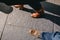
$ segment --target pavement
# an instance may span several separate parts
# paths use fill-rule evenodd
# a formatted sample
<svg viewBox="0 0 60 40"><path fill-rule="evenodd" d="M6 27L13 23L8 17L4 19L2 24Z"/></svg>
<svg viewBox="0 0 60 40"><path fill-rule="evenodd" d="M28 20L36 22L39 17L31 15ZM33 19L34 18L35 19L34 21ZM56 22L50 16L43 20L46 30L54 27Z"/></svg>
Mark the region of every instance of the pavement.
<svg viewBox="0 0 60 40"><path fill-rule="evenodd" d="M36 29L40 31L41 32L52 32L59 31L60 33L60 10L59 12L60 8L59 10L60 6L48 3L47 2L45 6L45 3L41 3L44 5L45 11L44 15L40 18L33 18L31 17L31 13L33 9L33 7L32 9L29 5L25 5L25 8L26 6L27 10L19 10L19 9L12 6L13 7L13 11L9 14L5 14L5 13L0 11L0 40L42 40L40 39L39 39L29 34L28 31L31 29ZM49 5L48 6L48 4L49 4Z"/></svg>

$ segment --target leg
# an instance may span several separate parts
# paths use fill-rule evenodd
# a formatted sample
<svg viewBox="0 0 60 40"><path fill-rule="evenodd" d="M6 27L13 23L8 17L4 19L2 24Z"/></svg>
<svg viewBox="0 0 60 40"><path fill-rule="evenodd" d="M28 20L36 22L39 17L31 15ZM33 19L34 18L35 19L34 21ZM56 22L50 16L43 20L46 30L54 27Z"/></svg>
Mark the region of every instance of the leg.
<svg viewBox="0 0 60 40"><path fill-rule="evenodd" d="M35 18L40 17L43 12L44 14L44 11L40 3L41 2L32 2L28 4L33 8L34 8L35 12L35 14L34 12L31 16Z"/></svg>
<svg viewBox="0 0 60 40"><path fill-rule="evenodd" d="M17 0L16 2L15 0L15 4L14 7L17 8L23 9L24 8L24 4L23 6L24 2L22 1Z"/></svg>
<svg viewBox="0 0 60 40"><path fill-rule="evenodd" d="M24 7L24 5L22 4L13 5L15 6L13 7L18 8L23 9Z"/></svg>

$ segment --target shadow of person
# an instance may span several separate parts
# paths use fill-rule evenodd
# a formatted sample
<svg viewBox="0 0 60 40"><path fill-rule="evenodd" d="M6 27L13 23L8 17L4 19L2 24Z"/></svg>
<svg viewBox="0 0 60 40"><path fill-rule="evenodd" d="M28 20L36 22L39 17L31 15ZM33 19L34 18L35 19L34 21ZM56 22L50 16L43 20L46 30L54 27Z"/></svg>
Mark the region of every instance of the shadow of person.
<svg viewBox="0 0 60 40"><path fill-rule="evenodd" d="M46 2L44 2L42 3L46 11L48 11L54 14L59 15L59 16L52 15L45 13L44 12L44 16L43 14L41 18L43 18L47 19L60 26L60 16L59 18L60 14L60 6L50 3ZM35 11L32 9L28 9L26 8L22 10L25 10L23 11L31 12L31 13Z"/></svg>
<svg viewBox="0 0 60 40"><path fill-rule="evenodd" d="M60 5L58 5L51 3L47 2L43 2L41 3L46 11L53 13L60 16Z"/></svg>
<svg viewBox="0 0 60 40"><path fill-rule="evenodd" d="M44 18L51 21L56 24L60 26L60 17L52 15L45 13L44 12L44 16L43 14L41 18Z"/></svg>
<svg viewBox="0 0 60 40"><path fill-rule="evenodd" d="M24 11L32 13L35 12L33 9L24 8L24 9L22 9ZM21 10L21 9L20 10Z"/></svg>
<svg viewBox="0 0 60 40"><path fill-rule="evenodd" d="M60 17L59 16L55 16L50 14L45 13L39 18L44 18L51 21L56 24L60 26ZM34 10L25 8L24 11L31 12L31 13L35 11Z"/></svg>
<svg viewBox="0 0 60 40"><path fill-rule="evenodd" d="M53 13L60 16L60 6L52 3L46 2L41 2L42 6L43 4L44 10L45 10L49 12ZM35 11L25 8L24 11L33 12ZM36 7L37 7L37 6L36 5Z"/></svg>

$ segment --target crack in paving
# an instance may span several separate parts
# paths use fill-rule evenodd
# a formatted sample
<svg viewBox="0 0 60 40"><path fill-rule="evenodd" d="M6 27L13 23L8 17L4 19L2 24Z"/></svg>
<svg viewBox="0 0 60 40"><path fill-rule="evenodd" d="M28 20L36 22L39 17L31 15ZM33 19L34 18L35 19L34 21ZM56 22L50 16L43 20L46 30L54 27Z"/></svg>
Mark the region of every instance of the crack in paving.
<svg viewBox="0 0 60 40"><path fill-rule="evenodd" d="M5 27L9 14L8 14L6 18L6 19L3 30L2 31L0 39L1 40L2 38Z"/></svg>

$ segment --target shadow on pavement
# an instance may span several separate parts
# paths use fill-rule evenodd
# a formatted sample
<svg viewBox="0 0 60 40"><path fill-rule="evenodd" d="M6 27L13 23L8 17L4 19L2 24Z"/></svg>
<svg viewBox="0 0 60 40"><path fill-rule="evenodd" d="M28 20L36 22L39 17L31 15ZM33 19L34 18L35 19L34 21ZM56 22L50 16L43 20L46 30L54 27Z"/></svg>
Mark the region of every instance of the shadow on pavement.
<svg viewBox="0 0 60 40"><path fill-rule="evenodd" d="M60 15L60 6L50 3L46 2L44 2L42 3L45 9L45 10L57 15ZM47 19L60 26L60 17L52 15L45 13L44 14L41 18L43 18ZM23 11L31 12L31 13L35 11L32 9L28 9L26 8L22 10L25 10Z"/></svg>
<svg viewBox="0 0 60 40"><path fill-rule="evenodd" d="M42 4L45 10L49 12L53 13L57 15L60 15L60 6L52 3L46 2L42 2Z"/></svg>
<svg viewBox="0 0 60 40"><path fill-rule="evenodd" d="M44 14L41 18L43 18L47 19L60 26L60 17L52 15L45 13Z"/></svg>

